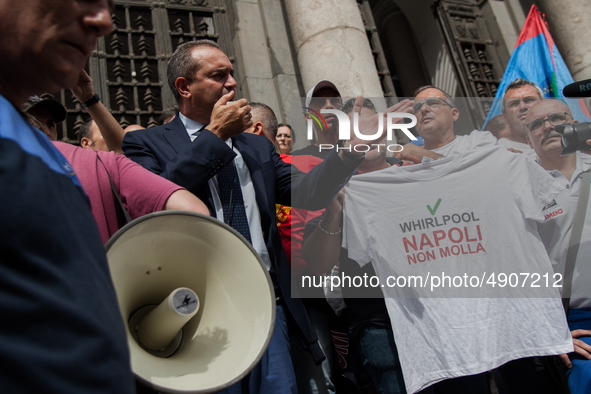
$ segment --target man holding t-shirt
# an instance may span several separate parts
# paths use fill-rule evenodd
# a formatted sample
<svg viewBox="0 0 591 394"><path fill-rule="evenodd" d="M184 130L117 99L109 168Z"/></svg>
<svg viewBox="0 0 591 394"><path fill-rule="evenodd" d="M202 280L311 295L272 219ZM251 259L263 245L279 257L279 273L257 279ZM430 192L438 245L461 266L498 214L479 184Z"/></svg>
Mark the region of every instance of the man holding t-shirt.
<svg viewBox="0 0 591 394"><path fill-rule="evenodd" d="M350 316L350 335L379 393L405 393L405 385L388 312L380 289L374 288L342 287L343 297ZM440 149L447 155L480 145L495 145L495 139L488 133L474 132L469 136L456 136L454 132L454 122L459 118L459 112L448 95L439 89L432 87L420 88L412 111L417 117L417 129L420 135L424 137L426 149L412 144L406 144L401 154L395 155L400 159L408 160L419 163L426 157L435 160L444 156L431 150ZM306 226L306 233L303 245L303 253L309 266L317 272L324 272L340 262L340 274L352 277L374 277L376 273L371 263L361 267L349 257L346 249L341 249L341 236L335 236L341 233L341 216L343 205L343 195L339 195L327 208L325 213L322 217L312 221ZM467 393L482 393L488 390L488 382L485 374L446 380L428 388L426 393L436 393L445 391ZM385 150L374 149L366 153L366 157L360 168L360 173L370 173L389 168ZM363 108L359 116L371 116L371 110Z"/></svg>
<svg viewBox="0 0 591 394"><path fill-rule="evenodd" d="M425 158L436 160L453 153L471 150L483 146L494 145L498 142L491 133L474 130L468 135L456 135L454 125L460 114L451 97L443 91L431 85L420 87L415 93L415 103L413 107L413 113L417 119L416 131L424 140L424 147L420 147L413 144L406 144L401 152L393 156L403 160L419 163Z"/></svg>
<svg viewBox="0 0 591 394"><path fill-rule="evenodd" d="M450 102L442 91L432 88L424 89L424 94L418 93L414 109L418 122L417 129L424 138L426 146L435 150L439 149L447 156L455 156L441 161L443 167L443 162L463 160L467 153L475 152L470 156L481 155L488 160L488 163L494 164L488 167L487 171L491 171L504 174L507 176L496 177L504 181L507 186L502 193L511 196L510 189L523 194L526 188L521 187L521 182L518 174L527 173L532 170L536 170L535 163L527 161L524 157L513 157L505 151L500 148L494 148L494 137L492 143L486 143L488 133L474 132L469 136L460 137L456 137L453 132L454 122L458 119L459 111ZM401 343L399 341L408 348L409 341L416 344L416 349L420 349L419 345L424 341L413 342L412 335L410 335L413 330L406 329L400 336L392 335L392 331L388 336L388 328L384 326L384 313L375 312L372 316L365 316L365 322L367 327L371 327L372 340L375 342L379 337L377 334L384 331L387 335L381 341L382 345L377 347L383 352L389 349L391 352L388 357L393 363L385 364L379 366L382 370L381 375L376 379L374 376L374 382L382 388L384 392L392 391L392 387L400 386L401 378L397 377L395 371L397 358L396 345L394 345L394 336L399 347ZM353 222L352 232L359 235L364 234L370 234L367 230L371 231L371 227L377 226L377 222L373 221L380 218L384 218L391 223L393 219L393 214L389 214L389 209L393 209L396 205L404 211L412 211L411 206L412 204L416 205L416 201L404 203L399 201L393 206L386 200L379 200L383 202L379 206L379 213L375 216L371 215L371 220L368 219L371 224L368 228L363 228L359 223L363 222L366 213L370 214L366 209L366 205L374 206L371 201L367 201L368 197L362 200L353 197L353 201L357 200L358 204L353 205L353 208L349 208L349 215L355 215L355 218L348 221L349 225ZM520 383L523 382L528 389L536 390L536 392L544 392L551 393L555 392L551 382L544 378L534 377L535 367L530 367L531 359L524 359L505 364L510 369L517 369L522 373L519 377L520 382L513 381L511 376L508 376L505 382L507 387L507 392L519 392L521 389ZM483 388L478 388L478 384L485 386L487 382L484 374L457 379L448 380L449 378L454 376L471 375L471 373L465 373L468 369L462 369L452 363L449 365L450 369L456 371L455 373L446 377L447 381L436 384L428 388L428 392L432 392L436 393L440 390L448 389L452 383L454 392L459 392L464 393L471 392L478 393L482 392ZM445 181L437 186L432 185L428 190L438 190L442 198L437 202L428 202L431 206L427 205L433 216L439 208L439 214L443 213L455 204L454 199L462 201L458 194L468 194L473 191L478 191L473 188L470 190L461 191L455 186L451 188L447 187L448 183ZM450 360L457 356L468 359L471 357L464 357L467 350L461 350L464 348L458 348L448 351L444 350L445 346L451 346L451 341L445 341L444 337L440 337L441 333L450 328L445 328L448 322L441 321L442 326L433 325L429 335L429 342L437 343L438 340L443 341L440 345L444 348L434 348L435 351L440 352L441 360L445 360L451 356ZM471 304L475 305L486 304L486 302L482 302L475 299L474 302L470 301L466 302L461 300L446 299L442 299L436 302L440 309L445 310L445 305L456 313L462 304L468 309ZM418 182L429 173L425 173L415 181L406 181L406 184L396 182L396 187L408 187L409 192L405 194L423 198L424 195L430 195L430 193L420 193L421 184ZM355 236L351 237L344 244L354 248L349 248L348 252L349 256L355 256L351 254L352 250L361 245L369 245L374 243L378 236L382 231L378 230L377 233L372 232L368 239L365 239L361 242L355 242ZM543 353L543 351L538 352L530 348L521 352L510 349L501 353L505 360L514 358L518 358L528 354L552 354L553 349L548 351L551 353ZM375 180L378 181L380 179L385 182L390 182L395 175L400 176L400 182L404 182L403 180L406 176L402 173L407 171L396 170L392 169L381 171L378 173L385 173L382 178L376 172ZM331 224L325 220L329 219L325 214L324 223L319 224L328 234L320 230L314 232L318 235L326 238L338 231L338 229L329 227ZM431 155L431 151L419 148L415 152L421 153L420 157L413 157L414 152L410 152L406 157L420 162L423 155L430 155L431 158L438 158L443 154ZM498 172L495 168L498 157L502 159L498 163L503 163L505 159L511 159L519 163L521 172L514 171L509 162L505 166L500 165ZM525 206L520 206L520 209L524 209L539 213L532 199L525 197L520 201L531 201ZM477 253L481 251L486 252L484 249L497 253L492 245L485 243L482 249L473 244L472 252ZM354 189L346 188L345 200L346 205L349 197L350 199L349 191L362 190L370 184L364 186L360 183ZM425 319L424 315L427 310L426 309L421 313L421 309L413 307L407 311L412 315L416 314L423 319ZM392 244L396 238L394 229L391 229L386 237L391 240L387 243ZM500 364L490 359L482 359L489 368ZM473 349L474 355L486 348L488 345L485 346L486 336L484 335L482 339L483 341L481 349ZM496 302L493 300L488 307L493 308L498 308L507 302ZM417 380L414 382L406 382L406 385L414 388L421 387L421 383ZM382 195L379 191L381 189L372 189L371 193L372 199ZM395 327L402 325L402 319L393 319L391 324ZM469 166L462 170L462 178L468 175L471 171ZM480 234L478 229L471 224L470 231L477 231L472 235L477 238L476 234ZM516 215L511 215L511 220L521 217L522 213L516 210ZM421 250L423 250L423 242L427 245L429 241L419 237L419 233L417 240L420 238L421 246ZM390 256L400 256L399 250L395 252L386 254ZM450 255L445 261L452 262L457 258ZM432 374L432 379L435 380L445 375ZM531 222L519 224L519 219L516 225L523 226L531 226ZM485 153L481 154L476 152L476 147L481 147ZM482 367L472 369L473 373L477 373L476 371L483 371ZM465 327L461 328L459 325L456 329L458 333L467 328ZM537 171L537 177L544 176L543 172ZM437 315L438 311L430 309L433 313L433 317ZM408 212L399 212L398 214L403 216L408 214ZM408 179L415 179L411 177L412 171L409 171ZM464 229L467 239L469 234L467 229ZM355 176L350 183L354 185L356 177ZM345 225L343 230L347 235L347 226ZM525 302L518 302L516 305L528 304ZM481 215L477 213L477 219L480 221ZM532 308L528 307L528 313L532 313ZM551 346L552 341L546 343L546 346ZM401 258L405 259L402 257L391 257L395 260ZM418 366L411 363L411 369ZM481 166L478 174L483 174ZM445 368L446 361L443 361L442 367ZM459 316L455 323L460 324ZM497 219L486 220L491 223ZM528 232L524 230L520 234L527 234ZM451 193L448 199L445 193ZM394 216L394 220L400 219L398 216ZM373 257L377 257L376 253L372 253ZM359 262L366 263L367 261L358 260ZM462 207L455 207L458 209L465 207L462 204ZM445 200L440 207L441 200ZM504 217L508 219L508 212ZM556 312L556 308L554 308L552 313ZM423 96L427 99L420 100ZM343 259L341 263L348 261ZM381 320L381 326L377 324ZM406 167L409 169L416 166ZM355 212L362 212L362 214L358 214ZM491 147L484 147L489 144ZM475 315L474 319L479 320ZM434 163L434 167L439 166ZM470 179L466 177L466 182ZM424 187L429 187L426 183ZM434 363L436 359L431 359ZM405 370L405 380L407 378ZM480 200L476 199L473 203ZM424 204L421 209L424 210ZM342 293L345 294L345 288ZM330 207L334 207L333 203ZM491 224L487 224L491 228ZM361 256L358 252L357 256ZM362 270L367 266L363 266ZM513 312L510 316L514 316ZM363 330L368 331L364 327ZM503 377L507 376L503 373ZM454 155L458 153L461 155ZM543 246L541 250L543 253ZM491 159L494 157L497 159ZM498 217L498 214L494 214ZM486 350L483 352L486 354ZM459 371L465 371L462 373ZM542 181L541 177L539 180ZM455 197L450 196L455 195Z"/></svg>

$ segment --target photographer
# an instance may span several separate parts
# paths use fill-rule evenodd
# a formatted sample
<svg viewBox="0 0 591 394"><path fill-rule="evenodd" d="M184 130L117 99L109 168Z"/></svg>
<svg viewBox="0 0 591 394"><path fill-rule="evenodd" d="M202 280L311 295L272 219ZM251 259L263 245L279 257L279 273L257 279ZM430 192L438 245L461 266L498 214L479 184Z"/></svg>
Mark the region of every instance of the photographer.
<svg viewBox="0 0 591 394"><path fill-rule="evenodd" d="M589 172L591 168L591 155L579 152L561 157L563 150L561 143L562 135L556 131L556 126L579 123L573 117L570 108L560 100L541 100L531 107L526 118L527 140L538 156L540 164L557 180L563 184L565 188L552 203L547 205L543 212L546 219L539 227L540 235L545 245L556 273L564 273L563 296L568 306L567 318L573 339L574 352L569 355L561 355L562 360L569 369L568 382L571 393L591 393L591 285L591 265L588 260L591 250L591 209L589 209L589 197L584 196L583 185L589 186ZM573 222L577 216L582 216L582 232L577 236ZM580 203L587 208L584 216L577 205L579 198L587 198ZM578 253L571 253L573 241L578 248Z"/></svg>

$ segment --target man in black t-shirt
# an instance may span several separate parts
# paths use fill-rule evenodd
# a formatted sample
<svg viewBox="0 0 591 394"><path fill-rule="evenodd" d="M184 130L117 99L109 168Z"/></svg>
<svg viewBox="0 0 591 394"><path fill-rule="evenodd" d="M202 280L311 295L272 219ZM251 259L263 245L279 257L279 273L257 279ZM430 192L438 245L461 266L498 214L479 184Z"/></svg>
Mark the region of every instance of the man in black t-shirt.
<svg viewBox="0 0 591 394"><path fill-rule="evenodd" d="M320 144L326 144L335 145L338 140L338 120L336 116L332 114L323 114L326 124L320 125L313 121L314 130L316 134L316 142L302 149L292 152L292 156L310 155L324 160L330 151L330 149L320 149ZM317 83L313 88L308 91L306 99L306 107L314 111L319 112L323 109L341 109L342 102L340 93L335 85L329 81L324 80ZM307 120L309 115L306 115Z"/></svg>

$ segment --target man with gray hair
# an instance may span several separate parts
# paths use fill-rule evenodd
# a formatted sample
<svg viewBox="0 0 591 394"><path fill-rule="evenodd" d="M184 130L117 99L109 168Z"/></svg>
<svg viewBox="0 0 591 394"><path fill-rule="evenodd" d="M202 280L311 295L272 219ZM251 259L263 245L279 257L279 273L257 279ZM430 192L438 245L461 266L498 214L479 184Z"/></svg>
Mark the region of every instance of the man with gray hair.
<svg viewBox="0 0 591 394"><path fill-rule="evenodd" d="M537 158L535 152L526 141L527 133L525 125L525 119L529 108L544 97L540 88L534 82L519 78L509 84L503 95L502 104L502 113L509 127L510 134L505 138L498 139L499 144L504 146L513 151L521 152L533 158Z"/></svg>
<svg viewBox="0 0 591 394"><path fill-rule="evenodd" d="M463 152L490 145L495 145L497 141L491 133L474 130L468 135L456 135L455 122L459 119L460 113L453 100L445 91L428 84L416 90L415 95L415 103L412 110L417 119L416 131L425 141L424 147L420 147L410 143L404 145L404 149L393 156L408 162L419 163L425 158L436 160L457 152Z"/></svg>
<svg viewBox="0 0 591 394"><path fill-rule="evenodd" d="M538 225L540 236L545 245L556 273L563 274L565 279L561 291L568 308L567 317L573 339L574 353L560 356L569 369L568 380L570 392L574 394L590 393L591 389L591 293L590 289L591 269L589 258L591 251L591 213L589 197L580 204L587 207L584 216L577 205L584 194L584 182L589 188L589 178L585 179L585 173L591 172L591 156L578 151L574 154L562 155L561 135L555 130L555 126L570 123L578 123L567 104L559 100L547 99L538 102L531 107L526 118L528 136L527 140L538 155L540 165L565 187L563 191L549 204L543 209L544 222ZM583 220L577 232L575 223L578 219ZM570 255L574 249L575 254Z"/></svg>
<svg viewBox="0 0 591 394"><path fill-rule="evenodd" d="M87 198L72 167L55 148L47 137L28 123L18 109L29 96L74 87L100 36L109 34L113 27L111 16L115 8L112 0L30 0L26 1L0 0L0 188L0 215L2 219L2 235L0 239L0 310L4 323L0 327L0 358L4 366L0 378L0 386L5 393L134 393L134 386L127 343L127 335L119 309L99 231L92 215Z"/></svg>

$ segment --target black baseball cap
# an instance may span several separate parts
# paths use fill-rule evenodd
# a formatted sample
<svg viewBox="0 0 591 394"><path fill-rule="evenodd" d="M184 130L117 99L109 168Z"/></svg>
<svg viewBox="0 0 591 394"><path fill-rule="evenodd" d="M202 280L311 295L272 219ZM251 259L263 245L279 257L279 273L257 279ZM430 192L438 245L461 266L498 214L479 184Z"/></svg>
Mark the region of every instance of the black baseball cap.
<svg viewBox="0 0 591 394"><path fill-rule="evenodd" d="M66 109L59 101L55 100L54 96L48 93L46 93L39 96L31 96L25 103L22 107L22 111L26 113L30 112L33 108L45 108L50 111L53 116L56 123L61 123L66 119L67 113Z"/></svg>

